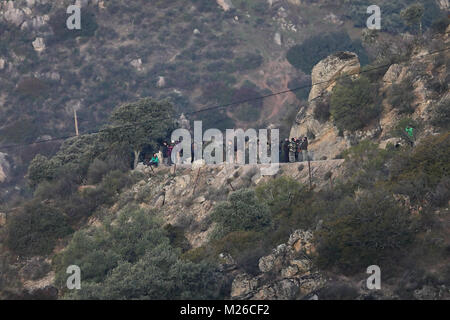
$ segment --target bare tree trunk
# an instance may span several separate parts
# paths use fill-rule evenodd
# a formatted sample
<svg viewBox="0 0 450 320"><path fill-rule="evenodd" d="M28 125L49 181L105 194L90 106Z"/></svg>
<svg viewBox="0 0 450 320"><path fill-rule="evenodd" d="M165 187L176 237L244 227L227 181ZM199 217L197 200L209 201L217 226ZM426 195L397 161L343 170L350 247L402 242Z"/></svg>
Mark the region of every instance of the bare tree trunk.
<svg viewBox="0 0 450 320"><path fill-rule="evenodd" d="M139 161L139 157L141 152L136 150L134 150L134 157L135 155L134 161L134 165L133 169L136 169L137 165Z"/></svg>

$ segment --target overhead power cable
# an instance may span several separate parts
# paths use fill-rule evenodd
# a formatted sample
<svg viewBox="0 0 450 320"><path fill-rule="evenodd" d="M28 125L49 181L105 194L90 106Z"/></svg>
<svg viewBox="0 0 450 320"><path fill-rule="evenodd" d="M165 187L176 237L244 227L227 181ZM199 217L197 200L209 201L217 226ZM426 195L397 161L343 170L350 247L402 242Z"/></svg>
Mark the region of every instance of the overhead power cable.
<svg viewBox="0 0 450 320"><path fill-rule="evenodd" d="M301 90L328 83L335 82L345 77L362 74L390 67L393 64L389 63L384 65L379 66L368 69L362 70L356 72L348 73L336 78L319 82L298 87L265 95L256 97L213 106L197 110L176 115L175 118L182 114L189 115L199 114L200 113L215 110L232 107L246 103L265 99L276 96ZM138 125L147 122L136 122L136 123L127 125L103 128L78 135L74 135L58 137L36 141L31 143L19 144L15 144L0 146L0 150L4 150L26 146L36 145L44 143L70 139L71 138L100 133L107 130L112 130L125 127ZM450 47L433 51L423 55L420 57L423 57L450 50Z"/></svg>

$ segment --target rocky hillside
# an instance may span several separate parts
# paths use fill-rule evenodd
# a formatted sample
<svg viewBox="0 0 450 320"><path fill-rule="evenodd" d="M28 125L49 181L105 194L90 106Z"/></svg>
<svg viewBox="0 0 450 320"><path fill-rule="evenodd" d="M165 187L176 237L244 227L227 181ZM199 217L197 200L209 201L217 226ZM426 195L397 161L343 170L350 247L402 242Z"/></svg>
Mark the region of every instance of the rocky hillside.
<svg viewBox="0 0 450 320"><path fill-rule="evenodd" d="M424 33L396 22L391 11L385 19L390 32L361 34L357 11L364 6L358 1L349 5L347 15L331 1L191 1L188 11L179 1L155 1L151 8L142 1L78 1L85 13L86 28L75 35L61 29L66 2L30 1L0 1L2 42L11 43L7 50L0 46L0 72L9 76L0 78L0 133L3 143L27 142L54 137L71 131L73 108L77 108L82 132L104 123L107 127L98 134L85 134L64 141L41 144L0 154L0 184L6 186L0 209L0 298L89 299L450 299L450 289L449 142L449 23L444 19L432 24L428 14L448 9L447 1L425 1ZM177 113L195 110L209 103L224 103L311 83L317 84L305 90L198 117L209 124L236 127L279 125L291 137L309 137L312 162L282 163L276 176L261 176L262 165L205 165L201 160L188 165L148 167L141 163L130 171L133 151L153 152L155 141L167 138L165 130L173 125L172 119L148 118L162 127L152 132L148 145L139 145L139 130L127 131L130 123L119 127L121 111L150 105L156 117L171 106L156 100L169 96ZM71 290L66 286L67 266L76 265L83 269L82 290ZM378 265L382 271L382 290L369 290L366 285L367 266ZM149 94L157 99L123 104ZM346 33L321 34L323 30L342 28ZM132 129L142 126L134 120ZM404 129L412 127L412 136Z"/></svg>
<svg viewBox="0 0 450 320"><path fill-rule="evenodd" d="M434 39L439 47L417 47L407 62L391 64L383 70L384 74L380 80L379 96L385 97L380 101L382 110L378 119L372 119L357 130L341 130L329 120L323 118L322 114L329 112L330 97L338 79L347 74L354 74L354 77L365 76L369 73L370 68L362 69L357 55L350 52L337 53L321 61L312 69L312 82L320 84L313 87L308 98L308 102L301 106L294 125L291 130L290 137L312 136L311 150L315 152L317 159L324 158L332 159L351 146L356 144L363 139L373 139L385 146L389 143L396 144L399 140L392 136L392 132L400 119L406 115L415 121L422 121L424 125L422 132L417 138L418 140L436 132L436 128L431 125L434 109L438 105L448 105L450 96L446 84L448 80L448 70L439 61L449 61L448 51L433 53L440 48L448 48L450 43L447 28L447 35ZM403 103L391 95L400 95L392 89L406 90L410 91L410 96L404 95L411 107L411 110L402 110L398 104ZM404 86L408 81L408 87Z"/></svg>
<svg viewBox="0 0 450 320"><path fill-rule="evenodd" d="M367 15L364 1L307 0L303 1L283 0L260 1L246 0L211 1L207 0L172 1L153 1L151 5L142 0L120 1L76 1L82 8L82 29L73 31L66 28L66 9L73 1L18 0L0 2L0 141L2 145L29 143L74 134L74 108L77 112L80 133L98 130L106 121L115 105L147 96L170 99L179 113L197 110L207 106L230 103L310 84L310 68L323 58L337 51L348 50L359 53L362 65L368 63L373 53L361 42L361 32ZM274 125L280 128L283 136L287 136L299 104L306 103L309 87L307 89L259 100L216 112L204 112L192 117L204 121L206 127L230 128L235 127L264 127ZM10 180L13 185L2 185L2 194L20 191L25 194L23 177L30 162L37 153L52 155L58 148L58 142L9 149L0 151L10 155ZM416 32L398 18L398 13L414 1L402 0L385 10L385 36L398 39L400 32ZM448 10L448 1L423 0L426 9L423 20L424 30ZM381 6L389 1L379 0Z"/></svg>
<svg viewBox="0 0 450 320"><path fill-rule="evenodd" d="M188 220L190 229L186 234L188 241L193 248L199 247L207 242L208 236L215 227L208 224L212 210L217 203L226 199L227 195L236 190L265 183L274 178L261 175L261 167L257 165L238 166L228 165L211 166L200 163L185 167L177 167L176 176L173 175L173 169L161 168L152 170L142 165L136 169L144 172L148 178L140 181L135 188L130 189L132 193L123 196L141 200L140 207L147 208L156 208L164 213L164 218L167 223L174 225L186 224ZM310 163L312 180L316 188L329 188L329 180L325 179L326 173L331 171L337 176L341 175L343 168L343 160L331 160L327 161L314 161ZM279 176L290 177L303 184L309 184L309 169L306 163L294 164L280 164ZM189 209L189 215L185 209Z"/></svg>

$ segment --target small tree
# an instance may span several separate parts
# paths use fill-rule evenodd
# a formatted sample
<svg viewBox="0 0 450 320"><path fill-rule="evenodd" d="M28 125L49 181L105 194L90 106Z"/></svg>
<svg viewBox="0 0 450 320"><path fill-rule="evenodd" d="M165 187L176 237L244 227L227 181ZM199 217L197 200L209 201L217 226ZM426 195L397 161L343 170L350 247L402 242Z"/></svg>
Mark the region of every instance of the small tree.
<svg viewBox="0 0 450 320"><path fill-rule="evenodd" d="M419 33L422 34L422 19L424 12L424 7L422 4L416 3L401 11L401 16L407 25L410 27L417 25L419 26Z"/></svg>
<svg viewBox="0 0 450 320"><path fill-rule="evenodd" d="M343 78L340 82L333 90L331 98L331 104L330 112L338 129L342 131L346 130L353 131L360 129L364 127L375 118L379 116L381 112L381 107L379 102L376 97L377 93L376 87L370 83L368 79L364 77L360 77L359 79L353 80L350 78Z"/></svg>
<svg viewBox="0 0 450 320"><path fill-rule="evenodd" d="M11 251L21 255L36 255L49 254L53 249L58 239L70 234L71 230L66 216L51 206L37 201L29 202L20 212L13 215L8 223L6 233L6 244Z"/></svg>
<svg viewBox="0 0 450 320"><path fill-rule="evenodd" d="M355 197L347 197L341 200L334 212L326 218L320 231L316 232L316 240L318 252L318 263L320 267L327 269L337 268L338 270L348 274L358 272L369 265L374 264L384 265L398 258L398 254L412 242L413 238L411 223L408 212L405 208L400 207L389 193L381 190L375 192L367 191Z"/></svg>
<svg viewBox="0 0 450 320"><path fill-rule="evenodd" d="M137 165L142 148L146 146L157 147L158 141L165 138L174 125L173 116L173 107L168 101L162 101L158 102L150 98L145 98L136 102L125 104L116 108L111 115L110 126L103 130L104 137L113 144L115 143L129 145L134 152L134 169Z"/></svg>
<svg viewBox="0 0 450 320"><path fill-rule="evenodd" d="M34 187L40 183L44 181L50 180L54 177L55 169L50 160L46 157L42 155L38 154L31 162L28 169L28 179L31 186Z"/></svg>
<svg viewBox="0 0 450 320"><path fill-rule="evenodd" d="M220 238L234 231L250 231L252 230L259 231L271 224L270 213L269 208L257 198L254 190L246 189L241 189L231 194L226 202L221 203L216 206L212 214L212 220L218 223L213 237Z"/></svg>

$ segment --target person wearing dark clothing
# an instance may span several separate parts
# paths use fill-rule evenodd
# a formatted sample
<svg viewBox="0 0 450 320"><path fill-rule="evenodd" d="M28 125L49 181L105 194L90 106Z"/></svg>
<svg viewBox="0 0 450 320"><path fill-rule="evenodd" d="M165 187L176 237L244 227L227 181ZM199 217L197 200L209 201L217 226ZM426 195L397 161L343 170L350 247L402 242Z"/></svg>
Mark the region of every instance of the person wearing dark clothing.
<svg viewBox="0 0 450 320"><path fill-rule="evenodd" d="M296 146L295 149L295 161L298 161L299 157L300 141L299 139L295 138L294 138Z"/></svg>
<svg viewBox="0 0 450 320"><path fill-rule="evenodd" d="M301 148L302 144L302 140L301 138L297 138L296 140L297 146L296 161L301 162L303 158L302 157L302 150Z"/></svg>
<svg viewBox="0 0 450 320"><path fill-rule="evenodd" d="M301 143L301 149L303 157L303 161L308 161L308 141L307 137L304 137L303 141Z"/></svg>
<svg viewBox="0 0 450 320"><path fill-rule="evenodd" d="M162 145L162 151L161 149L163 156L163 162L164 164L168 164L168 144L165 140Z"/></svg>
<svg viewBox="0 0 450 320"><path fill-rule="evenodd" d="M289 139L286 138L281 145L281 157L280 155L281 162L285 163L289 162Z"/></svg>
<svg viewBox="0 0 450 320"><path fill-rule="evenodd" d="M181 149L177 155L177 163L181 163L181 159L183 158L183 149ZM181 140L177 140L179 141L176 141L175 145L177 145L181 143Z"/></svg>
<svg viewBox="0 0 450 320"><path fill-rule="evenodd" d="M413 130L414 130L411 126L407 126L405 129L406 132L409 140L409 142L413 148L414 145L414 135Z"/></svg>
<svg viewBox="0 0 450 320"><path fill-rule="evenodd" d="M174 147L174 143L176 142L172 141L172 143L168 145L167 151L168 163L170 165L172 165L171 154L172 156L172 151Z"/></svg>
<svg viewBox="0 0 450 320"><path fill-rule="evenodd" d="M294 138L293 137L289 143L289 162L293 163L294 161L295 163L295 155L297 148L296 139Z"/></svg>

